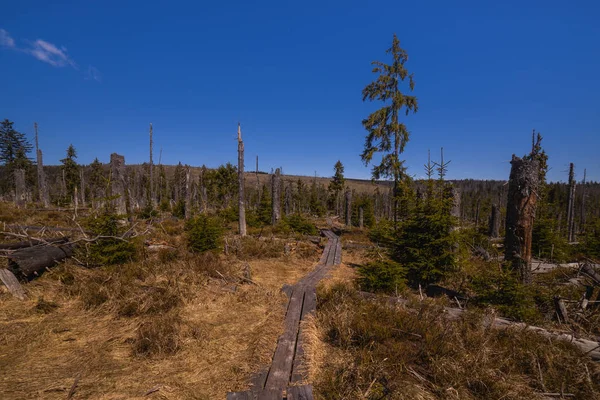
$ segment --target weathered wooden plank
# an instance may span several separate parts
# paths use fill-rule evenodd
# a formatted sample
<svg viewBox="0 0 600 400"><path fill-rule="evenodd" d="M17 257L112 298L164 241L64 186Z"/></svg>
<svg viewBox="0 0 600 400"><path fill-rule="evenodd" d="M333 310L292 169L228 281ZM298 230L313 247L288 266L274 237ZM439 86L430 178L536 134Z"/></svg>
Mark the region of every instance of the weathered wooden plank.
<svg viewBox="0 0 600 400"><path fill-rule="evenodd" d="M254 400L254 397L252 393L248 391L244 392L231 392L227 393L227 400Z"/></svg>
<svg viewBox="0 0 600 400"><path fill-rule="evenodd" d="M0 269L0 279L4 284L12 295L20 300L24 300L26 297L23 289L19 282L13 273L7 269Z"/></svg>
<svg viewBox="0 0 600 400"><path fill-rule="evenodd" d="M304 385L302 386L291 386L287 388L287 400L314 400L313 393L313 389L311 385Z"/></svg>
<svg viewBox="0 0 600 400"><path fill-rule="evenodd" d="M254 375L252 378L250 383L252 392L257 392L260 390L264 389L266 382L267 377L269 373L269 368L267 368Z"/></svg>
<svg viewBox="0 0 600 400"><path fill-rule="evenodd" d="M334 265L339 265L341 264L342 250L342 244L340 238L336 239L336 250L334 260Z"/></svg>
<svg viewBox="0 0 600 400"><path fill-rule="evenodd" d="M265 386L266 389L278 389L285 388L289 382L292 370L294 353L298 333L298 329L304 295L304 291L295 289L292 294L285 320L284 327L284 332L279 338L273 359L271 368Z"/></svg>
<svg viewBox="0 0 600 400"><path fill-rule="evenodd" d="M281 389L266 389L257 393L257 395L256 399L259 400L282 400L283 398L283 390Z"/></svg>
<svg viewBox="0 0 600 400"><path fill-rule="evenodd" d="M326 263L324 263L328 266L330 266L334 265L335 255L336 243L336 239L330 239L331 244L330 249L328 254Z"/></svg>

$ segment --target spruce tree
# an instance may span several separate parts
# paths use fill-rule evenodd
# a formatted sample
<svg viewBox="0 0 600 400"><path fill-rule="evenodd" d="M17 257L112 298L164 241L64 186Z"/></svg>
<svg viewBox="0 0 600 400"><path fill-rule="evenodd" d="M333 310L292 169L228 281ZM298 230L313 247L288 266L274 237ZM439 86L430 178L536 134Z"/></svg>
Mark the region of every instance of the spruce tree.
<svg viewBox="0 0 600 400"><path fill-rule="evenodd" d="M328 188L332 195L332 201L335 206L336 215L340 215L340 195L344 188L345 184L344 171L344 166L339 159L334 166L334 174Z"/></svg>
<svg viewBox="0 0 600 400"><path fill-rule="evenodd" d="M13 122L6 119L0 123L0 164L11 166L16 162L22 162L27 159L27 154L32 151L33 147L31 143L27 139L24 134L17 131L13 128Z"/></svg>
<svg viewBox="0 0 600 400"><path fill-rule="evenodd" d="M394 182L394 221L397 221L397 212L400 182L403 177L405 168L400 157L409 139L409 132L406 126L400 120L400 112L407 114L417 112L418 108L417 98L402 92L399 87L407 78L410 92L414 91L414 82L413 75L405 68L405 64L408 60L408 54L400 46L400 42L394 33L392 45L385 53L392 55L392 63L388 64L378 61L372 62L373 68L372 72L378 75L377 79L365 87L362 92L363 101L380 101L384 103L383 107L372 113L362 121L363 125L368 132L361 157L367 166L377 152L383 153L381 162L373 167L372 172L373 179L392 178Z"/></svg>
<svg viewBox="0 0 600 400"><path fill-rule="evenodd" d="M62 164L63 164L61 168L64 175L64 179L66 187L67 193L67 197L73 195L75 188L79 185L80 181L79 167L76 161L75 161L77 157L76 150L72 144L68 148L66 152L66 158L60 160Z"/></svg>

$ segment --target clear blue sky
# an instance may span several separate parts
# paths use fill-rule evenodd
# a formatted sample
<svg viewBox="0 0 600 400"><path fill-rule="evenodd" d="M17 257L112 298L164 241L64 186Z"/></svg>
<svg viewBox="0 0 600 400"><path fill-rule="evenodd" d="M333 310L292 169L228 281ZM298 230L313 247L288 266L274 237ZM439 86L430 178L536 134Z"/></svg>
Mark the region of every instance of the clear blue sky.
<svg viewBox="0 0 600 400"><path fill-rule="evenodd" d="M17 129L33 137L33 122L37 120L46 164L57 163L71 142L78 149L81 163L89 163L96 157L105 162L112 151L124 154L129 164L147 161L148 123L154 123L156 159L162 146L162 162L215 166L236 159L236 122L242 122L248 169L254 169L254 157L259 154L261 170L282 166L285 173L330 176L337 158L344 163L348 177L367 178L371 172L360 160L365 133L360 122L376 105L361 102L361 89L372 80L370 61L384 58L395 31L409 55L408 69L414 72L420 111L404 120L412 134L404 155L411 174L421 176L429 147L435 155L443 145L450 164L450 178L508 179L510 154L528 152L532 128L541 131L550 160L550 180L565 179L569 161L575 161L578 179L587 167L589 179L600 180L600 3L596 1L358 1L267 1L175 2L157 1L4 1L0 16L0 117L13 120Z"/></svg>

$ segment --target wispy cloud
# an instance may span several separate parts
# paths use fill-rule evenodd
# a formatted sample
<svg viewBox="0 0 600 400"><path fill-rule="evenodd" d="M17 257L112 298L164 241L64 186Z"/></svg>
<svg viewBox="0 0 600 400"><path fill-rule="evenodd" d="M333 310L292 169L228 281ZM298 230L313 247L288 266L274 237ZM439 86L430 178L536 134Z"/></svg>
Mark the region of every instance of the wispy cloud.
<svg viewBox="0 0 600 400"><path fill-rule="evenodd" d="M25 44L18 47L15 40L5 29L0 29L0 46L9 49L31 55L38 60L46 63L55 67L64 67L69 66L77 70L80 70L77 64L68 53L67 48L63 46L58 46L52 43L42 39L31 41L23 39L20 41ZM90 65L84 74L85 79L101 82L102 76L98 69Z"/></svg>
<svg viewBox="0 0 600 400"><path fill-rule="evenodd" d="M100 83L102 79L102 75L98 69L90 65L86 73L86 79L90 80L94 80Z"/></svg>
<svg viewBox="0 0 600 400"><path fill-rule="evenodd" d="M67 52L67 50L64 46L59 49L55 44L39 39L34 42L30 43L30 47L23 49L23 51L33 56L37 59L56 67L63 67L69 65L76 69L77 69L77 65L70 57Z"/></svg>
<svg viewBox="0 0 600 400"><path fill-rule="evenodd" d="M3 29L0 29L0 46L6 47L13 48L15 47L15 43L14 39L10 36L8 32Z"/></svg>

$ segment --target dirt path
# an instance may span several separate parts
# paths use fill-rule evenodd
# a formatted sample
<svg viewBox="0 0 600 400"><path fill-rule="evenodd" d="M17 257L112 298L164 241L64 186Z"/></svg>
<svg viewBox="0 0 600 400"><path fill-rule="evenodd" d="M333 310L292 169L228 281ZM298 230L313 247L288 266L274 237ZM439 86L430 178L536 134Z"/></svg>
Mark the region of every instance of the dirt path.
<svg viewBox="0 0 600 400"><path fill-rule="evenodd" d="M318 264L314 269L293 286L284 288L289 298L285 320L284 332L279 338L270 368L253 378L253 386L250 391L242 392L228 393L227 400L246 399L256 399L260 400L277 399L312 399L312 386L289 386L298 384L306 378L303 363L304 346L300 322L316 309L316 287L319 281L325 276L332 266L341 264L341 242L338 236L328 230L322 233L329 239ZM285 389L287 397L283 397Z"/></svg>

